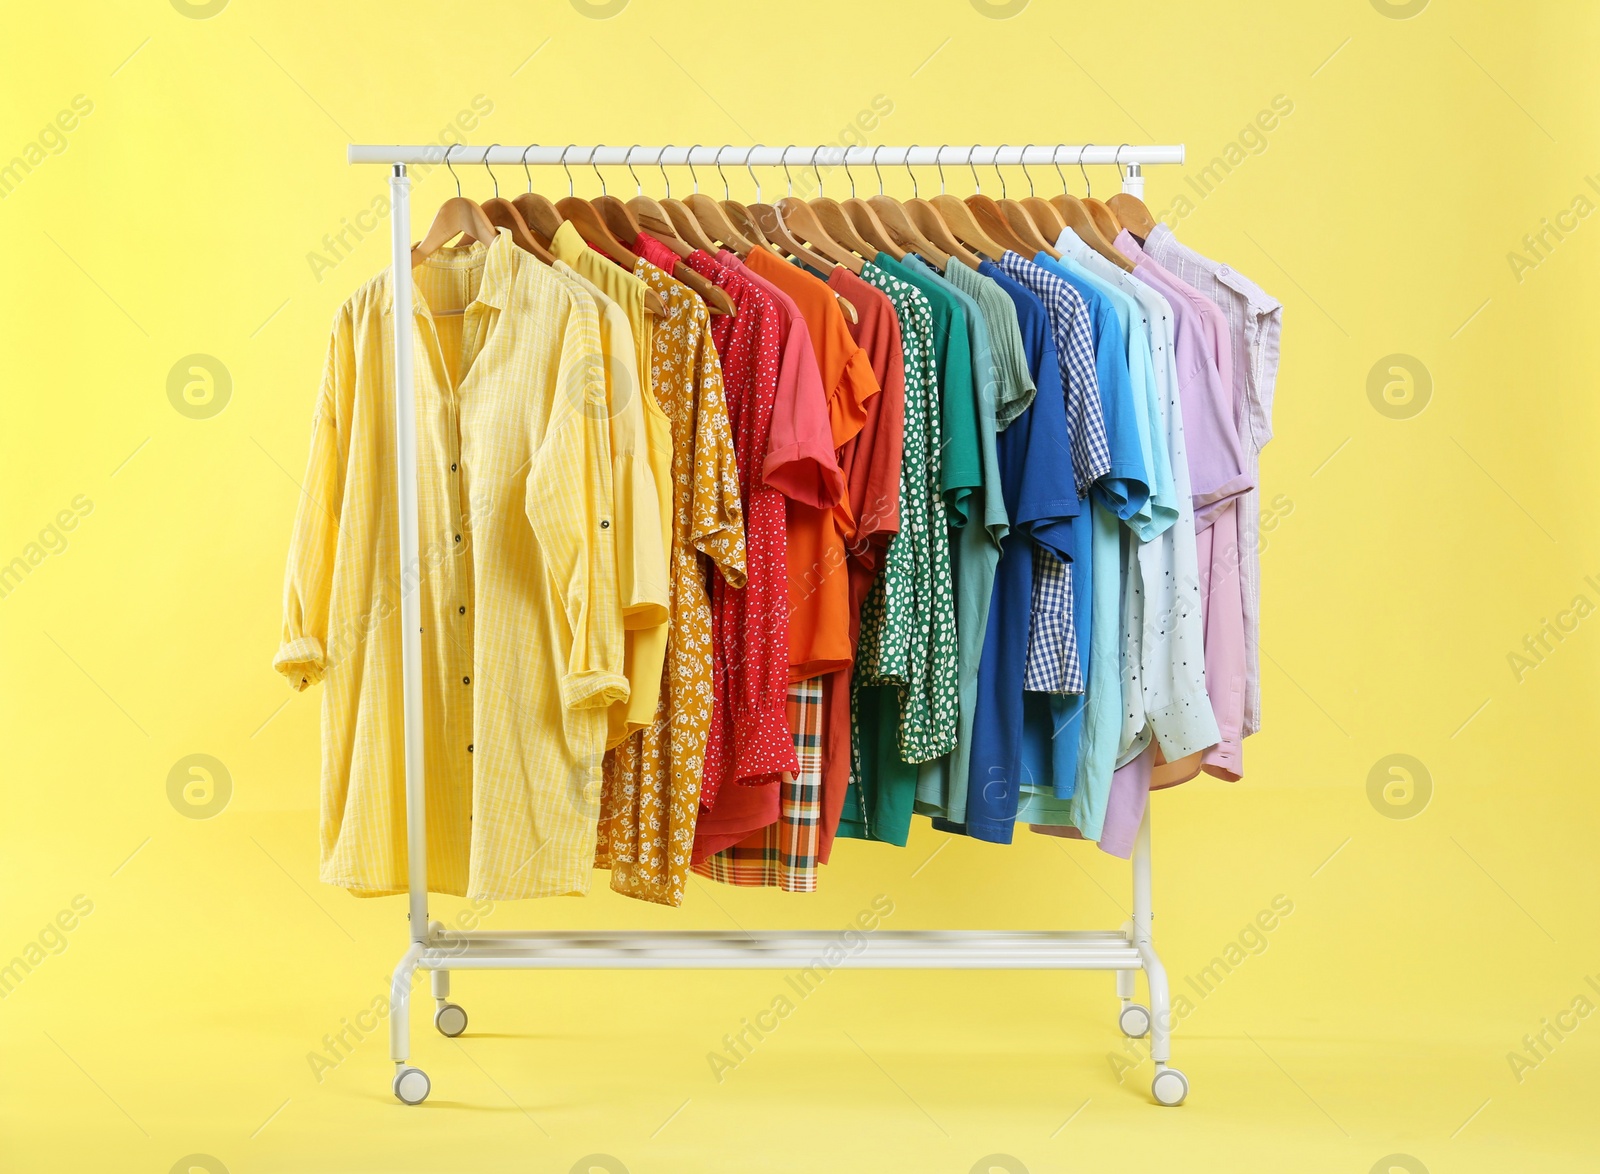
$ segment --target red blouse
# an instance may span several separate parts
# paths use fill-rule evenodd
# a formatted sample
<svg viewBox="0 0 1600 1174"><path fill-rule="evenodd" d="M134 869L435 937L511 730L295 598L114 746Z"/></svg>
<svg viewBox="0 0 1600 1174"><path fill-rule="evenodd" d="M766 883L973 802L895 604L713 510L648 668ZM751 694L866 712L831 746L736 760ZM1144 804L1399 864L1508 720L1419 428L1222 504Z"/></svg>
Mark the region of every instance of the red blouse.
<svg viewBox="0 0 1600 1174"><path fill-rule="evenodd" d="M725 397L732 431L745 516L748 578L745 587L736 591L715 575L710 582L713 623L713 685L712 716L700 802L702 811L713 811L721 784L776 785L778 773L799 770L787 716L789 662L787 546L784 496L767 485L762 475L779 376L781 320L768 295L748 279L697 249L685 263L726 292L736 307L735 316L713 316L711 334L722 364Z"/></svg>

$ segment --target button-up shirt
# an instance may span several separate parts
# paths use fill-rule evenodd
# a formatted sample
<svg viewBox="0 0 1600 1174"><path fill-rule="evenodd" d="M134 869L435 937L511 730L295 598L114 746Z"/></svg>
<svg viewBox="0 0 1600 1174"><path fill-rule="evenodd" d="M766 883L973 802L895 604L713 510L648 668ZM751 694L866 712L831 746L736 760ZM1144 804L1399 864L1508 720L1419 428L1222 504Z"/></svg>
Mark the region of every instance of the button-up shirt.
<svg viewBox="0 0 1600 1174"><path fill-rule="evenodd" d="M608 704L627 698L612 505L607 392L595 305L552 271L517 249L504 231L491 243L440 251L413 272L420 566L400 569L391 339L395 326L389 271L365 284L337 313L313 422L311 452L287 562L283 642L274 662L297 689L323 682L321 878L366 896L403 891L407 886L400 603L403 592L419 590L422 626L421 680L430 890L494 900L587 892L591 874Z"/></svg>
<svg viewBox="0 0 1600 1174"><path fill-rule="evenodd" d="M1228 320L1232 348L1232 370L1235 399L1242 411L1240 434L1245 447L1246 469L1254 482L1258 477L1260 452L1272 435L1271 416L1280 349L1282 310L1280 302L1238 271L1209 259L1180 243L1167 226L1158 223L1145 243L1145 252L1217 304ZM1243 734L1256 733L1260 725L1259 635L1260 600L1259 485L1252 485L1240 505L1239 518L1247 671Z"/></svg>

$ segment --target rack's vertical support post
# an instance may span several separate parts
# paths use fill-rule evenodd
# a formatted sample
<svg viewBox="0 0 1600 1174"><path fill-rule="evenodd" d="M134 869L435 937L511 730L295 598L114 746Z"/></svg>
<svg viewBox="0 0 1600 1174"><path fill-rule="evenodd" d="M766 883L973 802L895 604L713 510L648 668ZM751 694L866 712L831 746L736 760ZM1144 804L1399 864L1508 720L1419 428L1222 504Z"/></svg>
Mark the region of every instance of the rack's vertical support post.
<svg viewBox="0 0 1600 1174"><path fill-rule="evenodd" d="M1142 200L1144 195L1144 178L1141 165L1137 163L1123 164L1122 191Z"/></svg>
<svg viewBox="0 0 1600 1174"><path fill-rule="evenodd" d="M1152 921L1151 804L1147 801L1137 836L1133 857L1133 943L1139 951L1149 990L1151 1021L1151 1058L1159 1064L1164 1064L1170 1057L1171 1008L1168 986L1164 968L1153 947L1151 925Z"/></svg>
<svg viewBox="0 0 1600 1174"><path fill-rule="evenodd" d="M413 942L424 943L428 936L424 743L421 683L422 665L418 487L414 350L413 287L410 268L409 178L405 164L394 164L391 179L391 214L394 371L395 381L396 459L400 570L402 645L402 687L410 933Z"/></svg>

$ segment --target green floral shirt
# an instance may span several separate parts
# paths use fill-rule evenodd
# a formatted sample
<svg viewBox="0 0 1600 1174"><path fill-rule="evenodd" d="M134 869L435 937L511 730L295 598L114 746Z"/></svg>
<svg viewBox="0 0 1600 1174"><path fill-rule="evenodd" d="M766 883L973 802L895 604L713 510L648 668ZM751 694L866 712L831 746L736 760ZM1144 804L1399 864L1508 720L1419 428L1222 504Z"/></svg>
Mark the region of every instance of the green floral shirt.
<svg viewBox="0 0 1600 1174"><path fill-rule="evenodd" d="M901 324L905 391L904 445L899 494L900 529L889 545L884 567L863 605L860 643L852 686L852 778L840 835L871 835L878 770L874 761L891 743L863 726L894 723L893 745L902 763L921 763L948 753L956 746L959 709L955 598L941 482L941 434L939 378L935 358L934 318L928 298L910 284L867 262L861 276L889 297ZM889 685L897 704L882 711L862 697L862 690ZM863 733L880 754L862 755Z"/></svg>

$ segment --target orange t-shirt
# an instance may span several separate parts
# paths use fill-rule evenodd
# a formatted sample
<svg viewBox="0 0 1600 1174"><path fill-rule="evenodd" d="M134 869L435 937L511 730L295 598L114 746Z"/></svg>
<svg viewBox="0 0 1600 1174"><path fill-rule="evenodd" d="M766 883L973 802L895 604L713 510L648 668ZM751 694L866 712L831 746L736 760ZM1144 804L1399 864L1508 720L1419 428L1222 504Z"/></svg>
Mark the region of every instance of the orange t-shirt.
<svg viewBox="0 0 1600 1174"><path fill-rule="evenodd" d="M801 681L847 667L853 661L849 627L849 593L845 546L836 509L849 507L842 493L833 503L788 501L787 531L790 610L790 680ZM859 434L866 417L865 404L880 390L868 358L852 336L832 290L824 282L762 249L755 249L744 261L751 272L791 300L803 319L820 373L833 447L837 449Z"/></svg>

